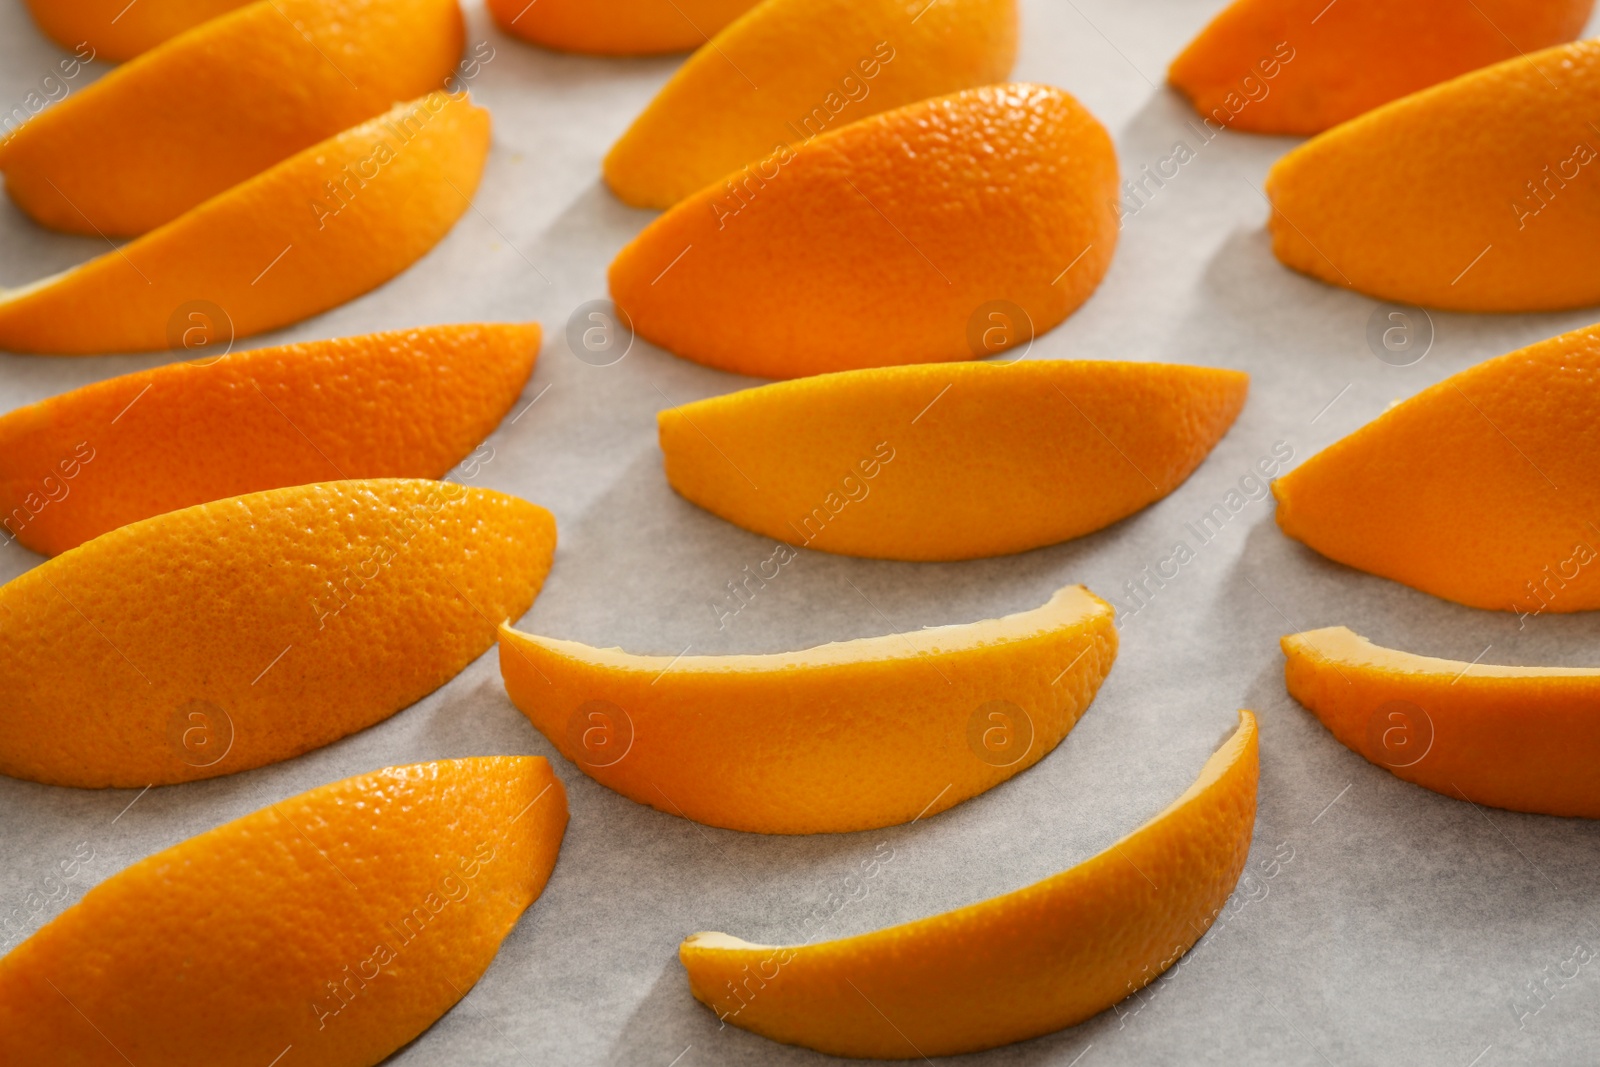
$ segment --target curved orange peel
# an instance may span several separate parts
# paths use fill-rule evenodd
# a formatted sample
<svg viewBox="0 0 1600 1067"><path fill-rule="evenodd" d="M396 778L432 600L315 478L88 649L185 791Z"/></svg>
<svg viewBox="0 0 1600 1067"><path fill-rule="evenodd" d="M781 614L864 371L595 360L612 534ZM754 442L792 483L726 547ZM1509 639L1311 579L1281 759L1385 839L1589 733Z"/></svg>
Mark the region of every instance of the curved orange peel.
<svg viewBox="0 0 1600 1067"><path fill-rule="evenodd" d="M124 526L53 558L0 587L0 773L55 785L142 787L224 775L292 757L379 722L443 685L494 643L496 621L526 612L548 572L555 541L555 522L546 510L504 494L446 483L399 479L334 482L267 491L191 507Z"/></svg>
<svg viewBox="0 0 1600 1067"><path fill-rule="evenodd" d="M823 645L791 654L720 656L641 656L518 632L503 624L500 631L500 666L511 700L565 756L597 781L640 803L709 825L760 833L844 832L893 825L941 812L1022 772L1053 750L1086 710L1115 659L1117 640L1111 607L1080 586L1069 586L1040 608L993 620Z"/></svg>
<svg viewBox="0 0 1600 1067"><path fill-rule="evenodd" d="M368 1067L407 1043L452 1007L480 978L524 910L542 893L556 862L567 821L565 790L541 757L486 757L391 767L313 789L186 840L110 876L0 961L0 1060L7 1063L160 1064L176 1067L260 1067L285 1054L326 1067Z"/></svg>
<svg viewBox="0 0 1600 1067"><path fill-rule="evenodd" d="M100 236L133 236L152 230L290 156L391 108L444 86L463 49L462 15L456 0L259 0L158 46L35 116L0 145L0 163L9 196L36 221L55 229ZM336 163L322 177L337 183L343 178Z"/></svg>
<svg viewBox="0 0 1600 1067"><path fill-rule="evenodd" d="M612 295L641 336L685 358L739 374L783 378L890 364L967 360L1017 348L1062 321L1092 295L1109 266L1118 236L1115 151L1105 128L1072 97L1052 87L1016 84L975 89L889 111L832 132L758 165L759 172L705 188L653 222L617 256L608 273Z"/></svg>
<svg viewBox="0 0 1600 1067"><path fill-rule="evenodd" d="M1204 117L1219 126L1256 133L1313 135L1393 100L1485 66L1577 38L1588 20L1595 0L1410 0L1342 0L1335 11L1325 0L1235 0L1211 21L1170 65L1168 76Z"/></svg>
<svg viewBox="0 0 1600 1067"><path fill-rule="evenodd" d="M130 5L124 0L24 0L34 19L42 31L62 47L71 51L85 42L98 58L112 62L127 60L182 32L246 4L250 0L163 0Z"/></svg>
<svg viewBox="0 0 1600 1067"><path fill-rule="evenodd" d="M668 480L686 499L745 529L795 545L848 555L911 560L957 560L1013 553L1069 539L1102 528L1167 495L1195 469L1229 428L1245 402L1249 377L1238 371L1155 363L1040 360L1004 365L973 363L896 367L840 373L758 387L669 409L657 415Z"/></svg>
<svg viewBox="0 0 1600 1067"><path fill-rule="evenodd" d="M487 437L514 403L537 359L541 334L539 325L482 324L429 327L267 348L167 365L106 380L13 411L0 418L0 530L35 551L53 555L136 520L225 497L336 478L442 477Z"/></svg>
<svg viewBox="0 0 1600 1067"><path fill-rule="evenodd" d="M1554 310L1600 304L1600 184L1587 180L1600 155L1600 139L1589 119L1600 110L1600 41L1586 40L1507 60L1382 106L1301 145L1276 162L1267 178L1274 253L1285 265L1323 281L1388 301L1463 311L1497 312Z"/></svg>
<svg viewBox="0 0 1600 1067"><path fill-rule="evenodd" d="M177 219L98 258L22 288L0 292L0 350L58 354L181 349L187 310L203 305L240 337L292 323L351 300L397 275L435 245L467 209L482 172L489 145L489 115L462 96L434 92L317 144L203 203Z"/></svg>
<svg viewBox="0 0 1600 1067"><path fill-rule="evenodd" d="M521 0L488 0L487 7L500 28L535 44L562 51L603 55L644 55L679 52L698 48L758 1L754 0L539 0L538 4Z"/></svg>
<svg viewBox="0 0 1600 1067"><path fill-rule="evenodd" d="M604 180L621 200L636 207L666 208L748 164L875 113L959 90L1005 80L1017 50L1016 0L946 0L920 7L900 0L765 0L725 27L685 62L605 156Z"/></svg>
<svg viewBox="0 0 1600 1067"><path fill-rule="evenodd" d="M1586 327L1475 365L1400 403L1273 482L1279 528L1331 559L1468 606L1533 615L1600 608L1600 569L1591 565L1600 553L1600 493L1592 474L1600 455L1600 327Z"/></svg>
<svg viewBox="0 0 1600 1067"><path fill-rule="evenodd" d="M1162 973L1210 927L1243 872L1254 824L1258 775L1257 726L1252 713L1241 710L1239 727L1205 764L1196 782L1160 814L1098 855L1041 882L958 910L856 937L790 947L754 945L722 933L695 933L679 949L693 995L725 1021L778 1041L843 1056L900 1059L959 1054L1015 1042L1073 1025L1113 1005Z"/></svg>
<svg viewBox="0 0 1600 1067"><path fill-rule="evenodd" d="M1600 778L1594 770L1600 758L1600 669L1497 666L1432 658L1379 647L1341 625L1283 637L1289 694L1315 714L1343 745L1400 778L1453 798L1522 812L1600 818Z"/></svg>

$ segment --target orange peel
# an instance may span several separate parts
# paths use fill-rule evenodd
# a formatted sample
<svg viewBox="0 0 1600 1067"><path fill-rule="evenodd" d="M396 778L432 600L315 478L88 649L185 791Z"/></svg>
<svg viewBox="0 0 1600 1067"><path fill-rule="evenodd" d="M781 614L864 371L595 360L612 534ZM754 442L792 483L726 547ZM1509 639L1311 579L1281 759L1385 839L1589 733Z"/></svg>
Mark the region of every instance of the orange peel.
<svg viewBox="0 0 1600 1067"><path fill-rule="evenodd" d="M1496 666L1427 657L1381 647L1341 626L1285 636L1281 642L1286 658L1286 684L1291 695L1314 714L1343 745L1400 778L1453 798L1523 812L1600 819L1600 781L1594 773L1600 750L1600 669Z"/></svg>
<svg viewBox="0 0 1600 1067"><path fill-rule="evenodd" d="M686 51L697 48L754 5L757 0L538 0L488 0L487 7L501 29L535 44L562 51L603 55L645 55Z"/></svg>
<svg viewBox="0 0 1600 1067"><path fill-rule="evenodd" d="M994 620L824 645L791 654L726 656L641 656L518 632L503 624L500 631L500 666L511 700L561 752L597 781L639 803L716 827L763 833L845 832L893 825L941 812L1022 772L1052 751L1085 712L1115 659L1117 640L1111 607L1080 586L1069 586L1039 608Z"/></svg>
<svg viewBox="0 0 1600 1067"><path fill-rule="evenodd" d="M603 166L604 181L621 200L636 207L666 208L743 167L830 130L878 112L963 89L1003 81L1009 73L1017 50L1016 0L942 0L935 4L910 4L902 0L765 0L725 27L685 62L606 155Z"/></svg>
<svg viewBox="0 0 1600 1067"><path fill-rule="evenodd" d="M1387 301L1462 311L1523 312L1555 310L1600 304L1600 184L1587 179L1600 154L1600 137L1588 120L1600 109L1600 41L1586 40L1511 59L1399 99L1319 135L1283 156L1267 175L1273 249L1280 262L1319 280Z"/></svg>
<svg viewBox="0 0 1600 1067"><path fill-rule="evenodd" d="M99 236L134 236L151 230L289 157L395 105L443 87L461 53L464 30L457 0L260 0L197 27L149 51L37 115L0 144L0 163L11 199L38 222L54 229ZM324 177L337 182L341 176L335 164Z"/></svg>
<svg viewBox="0 0 1600 1067"><path fill-rule="evenodd" d="M353 299L403 271L441 240L472 202L489 148L489 115L462 96L435 92L319 143L203 203L177 219L91 261L19 289L0 291L0 350L68 355L181 348L187 309L204 304L237 338L290 324Z"/></svg>
<svg viewBox="0 0 1600 1067"><path fill-rule="evenodd" d="M1334 10L1326 0L1235 0L1211 21L1171 64L1167 77L1209 121L1231 129L1268 134L1315 134L1393 100L1485 66L1576 39L1588 20L1595 0L1407 0L1342 0Z"/></svg>
<svg viewBox="0 0 1600 1067"><path fill-rule="evenodd" d="M693 995L725 1021L781 1042L842 1056L900 1059L959 1054L1015 1042L1073 1025L1113 1005L1165 971L1208 930L1243 872L1254 825L1259 767L1256 721L1251 712L1241 710L1239 727L1208 760L1195 783L1161 813L1096 856L1034 885L951 912L855 937L789 947L755 945L721 933L695 933L681 944L680 955Z"/></svg>
<svg viewBox="0 0 1600 1067"><path fill-rule="evenodd" d="M956 560L1015 553L1090 533L1137 511L1181 485L1227 431L1245 402L1249 376L1237 371L1156 363L1039 360L1005 365L970 363L879 368L778 383L682 405L657 415L667 479L684 498L741 527L788 543L846 555L913 560Z"/></svg>
<svg viewBox="0 0 1600 1067"><path fill-rule="evenodd" d="M1600 553L1600 493L1592 474L1600 453L1600 327L1585 327L1473 366L1400 403L1273 482L1281 531L1333 560L1471 607L1533 615L1600 608L1600 568L1590 566Z"/></svg>
<svg viewBox="0 0 1600 1067"><path fill-rule="evenodd" d="M182 32L246 4L250 0L162 0L128 5L126 0L24 0L40 29L62 47L71 50L86 42L99 59L115 62L127 60Z"/></svg>
<svg viewBox="0 0 1600 1067"><path fill-rule="evenodd" d="M817 138L720 185L708 186L653 222L615 258L609 273L611 294L641 336L684 358L740 374L784 378L890 364L967 360L1019 348L1062 321L1092 295L1109 266L1117 239L1115 150L1105 129L1072 96L1052 87L1018 84L975 89L885 112Z"/></svg>
<svg viewBox="0 0 1600 1067"><path fill-rule="evenodd" d="M493 644L497 621L526 612L548 572L555 541L555 522L546 510L498 492L424 480L374 479L276 489L185 508L122 527L57 556L0 587L0 716L0 773L55 785L140 787L215 777L287 759L379 722L444 684Z"/></svg>
<svg viewBox="0 0 1600 1067"><path fill-rule="evenodd" d="M0 529L28 548L51 556L137 520L213 500L335 478L440 478L478 446L515 402L537 359L541 333L539 325L481 324L428 327L266 348L163 366L98 382L0 416Z"/></svg>
<svg viewBox="0 0 1600 1067"><path fill-rule="evenodd" d="M568 817L564 788L541 757L487 757L392 767L309 790L177 844L112 875L0 961L0 1059L7 1063L162 1064L172 1067L260 1067L285 1054L326 1067L368 1067L410 1041L451 1008L481 977L525 909L541 895L556 862Z"/></svg>

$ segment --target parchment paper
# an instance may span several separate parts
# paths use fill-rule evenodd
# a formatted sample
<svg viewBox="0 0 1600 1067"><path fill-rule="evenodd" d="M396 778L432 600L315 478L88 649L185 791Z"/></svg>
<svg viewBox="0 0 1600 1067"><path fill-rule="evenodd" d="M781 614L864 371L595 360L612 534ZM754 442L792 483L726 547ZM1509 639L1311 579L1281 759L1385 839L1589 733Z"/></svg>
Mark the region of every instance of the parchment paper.
<svg viewBox="0 0 1600 1067"><path fill-rule="evenodd" d="M0 778L0 907L31 931L127 864L208 828L314 786L387 765L478 754L529 753L550 757L569 790L572 820L553 879L466 999L392 1061L409 1064L815 1064L825 1058L727 1027L691 999L675 951L684 934L708 928L780 944L819 908L825 937L863 932L1008 892L1092 855L1160 809L1187 786L1242 705L1261 715L1260 817L1248 872L1225 916L1180 966L1137 998L1071 1030L971 1058L986 1065L1195 1063L1476 1065L1594 1062L1600 1048L1600 964L1562 980L1577 945L1600 947L1600 824L1475 808L1404 783L1348 751L1284 693L1279 635L1343 623L1380 643L1468 661L1593 665L1600 617L1476 612L1328 562L1277 532L1270 499L1250 501L1205 545L1185 531L1279 445L1301 460L1424 387L1485 358L1592 321L1596 313L1478 316L1433 313L1428 355L1405 368L1376 359L1366 337L1378 303L1290 273L1270 256L1260 180L1293 139L1224 134L1203 142L1184 103L1162 83L1165 66L1221 0L1026 0L1018 78L1054 83L1075 94L1113 131L1126 177L1190 147L1191 157L1127 217L1111 272L1086 307L1035 343L1030 357L1162 360L1241 368L1253 375L1250 404L1205 464L1170 497L1095 536L1009 558L943 565L873 562L805 552L719 632L709 600L774 546L678 499L663 478L653 422L658 408L754 384L674 358L641 341L619 364L596 368L573 357L563 338L569 314L605 292L605 265L652 216L614 201L598 180L600 157L679 60L607 60L548 54L497 32L478 3L468 4L468 46L487 40L495 52L470 87L495 118L494 146L475 208L431 254L377 292L251 345L449 321L538 319L548 336L520 418L492 435L493 457L468 479L550 507L561 530L555 567L524 628L641 653L768 651L980 618L1039 605L1059 585L1080 581L1129 610L1124 587L1186 540L1196 556L1122 627L1122 654L1096 702L1056 752L1011 782L916 826L850 835L784 839L710 829L644 808L597 785L559 756L506 699L492 652L432 696L376 727L295 760L223 779L146 791L78 791ZM0 359L0 409L168 360L166 355ZM18 285L104 251L104 241L45 233L0 203L0 284ZM19 102L64 55L36 32L18 0L0 4L0 104ZM894 859L842 906L844 879L885 842ZM0 551L0 577L10 578L40 561L17 545Z"/></svg>

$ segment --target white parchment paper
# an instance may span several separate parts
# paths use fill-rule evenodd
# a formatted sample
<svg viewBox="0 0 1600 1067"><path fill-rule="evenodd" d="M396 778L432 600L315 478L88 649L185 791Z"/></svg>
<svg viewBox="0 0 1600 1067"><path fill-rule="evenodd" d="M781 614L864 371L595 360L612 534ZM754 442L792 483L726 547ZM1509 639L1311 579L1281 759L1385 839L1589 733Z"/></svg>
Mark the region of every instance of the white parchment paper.
<svg viewBox="0 0 1600 1067"><path fill-rule="evenodd" d="M1411 367L1380 362L1366 340L1377 302L1291 274L1270 256L1260 180L1293 139L1225 134L1203 141L1184 102L1162 84L1165 66L1221 0L1026 0L1018 78L1054 83L1077 95L1114 133L1125 176L1191 155L1128 216L1110 275L1086 307L1035 344L1030 357L1162 360L1241 368L1252 375L1252 397L1238 422L1198 472L1167 499L1099 534L1019 556L957 564L871 562L804 552L721 630L709 601L774 546L678 499L663 480L653 418L659 407L752 385L640 344L609 368L579 362L562 339L571 312L604 293L607 262L652 216L614 201L597 178L601 155L679 61L594 59L546 53L498 33L477 3L468 4L469 41L494 48L471 90L494 113L494 146L475 208L431 254L375 293L250 345L450 321L538 319L548 336L520 418L489 439L493 454L470 480L544 504L558 517L561 542L549 583L521 625L538 632L646 653L765 651L981 618L1038 605L1059 585L1080 581L1129 610L1125 586L1187 541L1195 556L1122 626L1122 654L1092 709L1053 755L1008 784L915 826L848 835L781 839L705 828L639 806L595 784L557 754L506 699L492 652L429 698L371 729L293 761L213 781L139 791L79 791L0 779L0 910L32 931L123 866L196 833L317 785L391 764L479 754L528 753L550 757L569 790L572 820L554 877L467 998L392 1061L409 1064L815 1064L825 1058L726 1027L691 999L675 951L684 934L708 928L780 944L813 912L827 937L863 932L1008 892L1088 857L1151 816L1186 787L1243 705L1258 711L1262 728L1261 813L1248 873L1226 914L1179 967L1135 999L1074 1029L971 1058L985 1064L1411 1064L1447 1067L1594 1062L1600 1048L1600 964L1558 977L1579 943L1600 948L1600 824L1475 808L1404 783L1346 750L1284 692L1279 635L1343 623L1383 644L1469 661L1593 665L1600 621L1594 614L1530 618L1470 610L1325 561L1276 531L1270 499L1250 501L1206 544L1186 530L1278 447L1302 459L1425 386L1483 359L1594 320L1596 312L1502 316L1432 315L1432 349ZM170 359L167 355L0 359L0 410ZM105 242L43 232L0 202L0 285L18 285L103 251ZM18 0L0 3L0 104L19 103L64 54L36 32ZM893 852L858 896L838 902L862 859ZM20 574L40 559L15 545L0 551L0 579Z"/></svg>

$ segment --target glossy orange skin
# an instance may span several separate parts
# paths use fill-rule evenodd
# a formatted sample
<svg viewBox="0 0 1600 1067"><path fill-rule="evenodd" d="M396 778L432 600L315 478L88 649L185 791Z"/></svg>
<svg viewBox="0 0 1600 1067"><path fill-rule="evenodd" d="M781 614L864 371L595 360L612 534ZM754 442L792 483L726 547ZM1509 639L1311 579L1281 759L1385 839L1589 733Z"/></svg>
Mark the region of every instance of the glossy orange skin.
<svg viewBox="0 0 1600 1067"><path fill-rule="evenodd" d="M905 0L763 0L691 55L607 153L601 169L606 183L621 200L633 206L665 209L747 165L867 116L966 88L1001 82L1009 76L1017 50L1017 0L940 0L936 5Z"/></svg>
<svg viewBox="0 0 1600 1067"><path fill-rule="evenodd" d="M1572 612L1600 607L1600 567L1592 564L1600 545L1600 487L1593 474L1600 457L1600 327L1587 327L1484 362L1430 387L1315 455L1273 483L1279 528L1331 559L1471 607L1528 614Z"/></svg>
<svg viewBox="0 0 1600 1067"><path fill-rule="evenodd" d="M639 657L500 628L500 666L511 700L566 757L597 781L637 802L709 825L757 833L838 833L891 826L935 815L1018 775L1049 755L1086 712L1117 655L1112 607L1080 586L1068 586L1042 607L999 619L830 644L792 653L732 656Z"/></svg>
<svg viewBox="0 0 1600 1067"><path fill-rule="evenodd" d="M909 1060L971 1052L1038 1036L1085 1020L1137 991L1179 960L1213 923L1243 872L1255 821L1259 765L1256 717L1241 710L1239 727L1208 761L1195 783L1160 814L1092 858L1031 886L943 914L854 937L789 947L752 945L724 934L692 934L679 948L691 992L726 1022L783 1042L842 1056Z"/></svg>
<svg viewBox="0 0 1600 1067"><path fill-rule="evenodd" d="M1588 20L1593 0L1338 0L1234 0L1172 62L1167 76L1208 120L1236 130L1274 134L1315 134L1393 100L1479 68L1576 39Z"/></svg>
<svg viewBox="0 0 1600 1067"><path fill-rule="evenodd" d="M436 244L470 206L489 150L490 116L465 98L435 92L316 145L226 191L158 229L82 265L22 289L0 293L0 350L54 354L157 350L173 346L183 327L181 310L199 300L211 303L230 319L234 336L241 337L286 325L353 299L402 271ZM348 193L335 200L325 184L337 179Z"/></svg>
<svg viewBox="0 0 1600 1067"><path fill-rule="evenodd" d="M496 623L527 611L548 573L557 534L551 514L533 504L493 491L424 480L373 480L320 483L239 496L145 519L73 548L0 586L0 773L53 785L139 787L216 777L290 758L381 721L447 682L494 643Z"/></svg>
<svg viewBox="0 0 1600 1067"><path fill-rule="evenodd" d="M535 44L562 51L602 55L644 55L688 51L699 47L758 1L754 0L536 0L489 0L486 5L500 28Z"/></svg>
<svg viewBox="0 0 1600 1067"><path fill-rule="evenodd" d="M1524 812L1600 819L1600 669L1504 667L1412 655L1375 646L1341 626L1282 637L1289 694L1315 714L1343 745L1401 778L1455 799Z"/></svg>
<svg viewBox="0 0 1600 1067"><path fill-rule="evenodd" d="M96 52L96 58L110 62L127 60L188 29L244 5L250 0L141 0L130 7L127 0L25 0L35 21L43 31L65 49L72 50L85 43Z"/></svg>
<svg viewBox="0 0 1600 1067"><path fill-rule="evenodd" d="M0 416L0 527L28 548L51 556L120 526L161 513L235 495L337 478L441 477L487 437L516 400L537 359L541 333L538 324L428 327L262 349L172 364L99 382Z"/></svg>
<svg viewBox="0 0 1600 1067"><path fill-rule="evenodd" d="M1194 471L1231 426L1246 401L1249 376L1237 371L1159 363L1026 360L1010 365L978 363L881 368L783 382L700 401L658 413L659 433L668 480L683 497L739 526L789 544L849 555L904 560L959 560L1021 552L1099 530L1167 495Z"/></svg>
<svg viewBox="0 0 1600 1067"><path fill-rule="evenodd" d="M457 0L260 0L160 45L40 113L0 145L0 163L10 198L38 222L54 229L91 235L134 236L153 229L290 156L407 100L444 87L461 54L464 30Z"/></svg>
<svg viewBox="0 0 1600 1067"><path fill-rule="evenodd" d="M318 1067L371 1067L425 1030L475 984L524 910L542 893L555 864L568 818L565 791L542 757L487 757L391 767L323 786L276 803L148 857L110 877L0 961L0 1063L97 1067L161 1064L170 1067L264 1067L275 1059Z"/></svg>
<svg viewBox="0 0 1600 1067"><path fill-rule="evenodd" d="M990 354L972 341L972 326L984 308L1004 300L1025 312L1016 329L1037 335L1058 324L1090 296L1108 268L1118 235L1116 153L1104 128L1068 94L1051 87L1017 84L973 89L874 116L802 145L785 164L768 161L770 182L737 174L727 183L708 187L656 220L616 257L609 272L611 293L641 336L687 359L737 373L778 379L883 365L964 360Z"/></svg>
<svg viewBox="0 0 1600 1067"><path fill-rule="evenodd" d="M1382 106L1297 147L1277 162L1267 177L1274 254L1285 264L1321 280L1388 301L1464 311L1544 311L1600 304L1600 183L1593 180L1600 158L1600 135L1589 122L1600 110L1600 41L1587 40L1508 60Z"/></svg>

